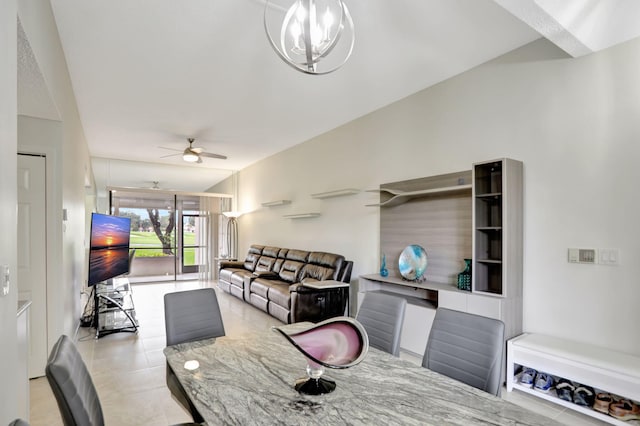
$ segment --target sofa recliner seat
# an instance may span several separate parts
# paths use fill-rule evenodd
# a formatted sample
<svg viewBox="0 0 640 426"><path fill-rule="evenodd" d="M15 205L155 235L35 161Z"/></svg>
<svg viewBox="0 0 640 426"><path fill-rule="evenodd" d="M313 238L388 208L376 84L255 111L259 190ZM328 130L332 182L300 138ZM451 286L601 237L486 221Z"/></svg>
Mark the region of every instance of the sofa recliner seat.
<svg viewBox="0 0 640 426"><path fill-rule="evenodd" d="M222 261L219 265L219 288L287 323L306 321L318 322L325 319L344 314L348 297L349 287L317 290L304 285L313 282L331 280L349 283L354 262L345 260L344 256L331 253L282 248L270 246L251 245L244 261Z"/></svg>

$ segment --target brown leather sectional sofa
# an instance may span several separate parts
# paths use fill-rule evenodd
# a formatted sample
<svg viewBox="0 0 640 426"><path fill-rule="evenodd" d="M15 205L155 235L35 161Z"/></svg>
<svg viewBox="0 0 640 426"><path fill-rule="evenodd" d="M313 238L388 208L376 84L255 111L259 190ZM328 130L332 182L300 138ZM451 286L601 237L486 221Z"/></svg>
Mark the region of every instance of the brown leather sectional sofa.
<svg viewBox="0 0 640 426"><path fill-rule="evenodd" d="M353 262L345 260L343 256L331 253L299 250L257 245L252 245L244 261L222 261L219 265L219 288L249 303L286 323L305 321L315 322L344 314L348 296L348 287L316 290L304 285L308 283L329 280L340 281L350 283Z"/></svg>

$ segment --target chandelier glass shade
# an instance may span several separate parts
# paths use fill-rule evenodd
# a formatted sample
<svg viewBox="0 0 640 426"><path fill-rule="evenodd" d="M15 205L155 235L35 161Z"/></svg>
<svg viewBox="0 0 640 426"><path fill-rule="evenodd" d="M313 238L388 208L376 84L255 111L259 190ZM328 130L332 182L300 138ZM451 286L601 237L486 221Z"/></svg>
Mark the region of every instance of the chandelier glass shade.
<svg viewBox="0 0 640 426"><path fill-rule="evenodd" d="M342 0L267 0L265 5L264 20L265 31L270 44L281 59L297 70L309 74L326 74L334 71L342 66L348 60L352 53L355 39L353 22L349 10Z"/></svg>

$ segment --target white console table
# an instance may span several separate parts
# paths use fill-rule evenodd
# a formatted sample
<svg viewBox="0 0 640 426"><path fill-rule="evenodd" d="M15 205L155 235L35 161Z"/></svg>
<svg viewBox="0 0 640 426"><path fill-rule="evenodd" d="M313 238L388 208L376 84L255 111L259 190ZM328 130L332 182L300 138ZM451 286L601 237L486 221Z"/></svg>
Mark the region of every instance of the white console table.
<svg viewBox="0 0 640 426"><path fill-rule="evenodd" d="M630 422L623 422L587 407L583 407L556 397L555 392L542 393L520 384L516 372L518 366L530 368L592 387L597 391L603 391L640 402L640 357L622 353L583 343L540 334L524 334L507 341L507 391L519 390L569 408L608 423L628 426Z"/></svg>

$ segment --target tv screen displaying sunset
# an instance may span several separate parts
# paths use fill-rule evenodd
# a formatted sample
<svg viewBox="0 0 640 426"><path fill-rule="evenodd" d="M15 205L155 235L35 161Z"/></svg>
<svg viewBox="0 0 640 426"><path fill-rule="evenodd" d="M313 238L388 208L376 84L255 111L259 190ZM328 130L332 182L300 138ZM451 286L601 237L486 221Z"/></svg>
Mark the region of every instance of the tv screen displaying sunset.
<svg viewBox="0 0 640 426"><path fill-rule="evenodd" d="M92 285L129 272L129 252L130 230L130 219L122 217L112 216L93 213L92 220L90 240L89 261L89 270L88 285Z"/></svg>

